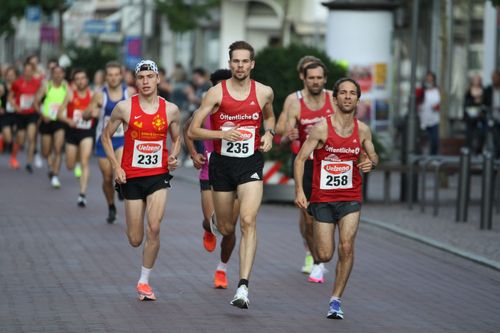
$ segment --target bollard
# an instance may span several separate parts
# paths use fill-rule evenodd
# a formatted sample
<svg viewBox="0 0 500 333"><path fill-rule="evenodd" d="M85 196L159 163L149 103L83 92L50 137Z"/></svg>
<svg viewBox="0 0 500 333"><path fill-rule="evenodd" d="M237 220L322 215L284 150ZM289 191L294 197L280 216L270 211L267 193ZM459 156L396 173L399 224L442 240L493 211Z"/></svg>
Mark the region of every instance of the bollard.
<svg viewBox="0 0 500 333"><path fill-rule="evenodd" d="M491 230L492 226L492 211L493 205L494 183L493 185L494 177L494 162L492 153L489 151L485 151L483 155L483 167L482 190L481 210L480 217L480 229L486 229Z"/></svg>
<svg viewBox="0 0 500 333"><path fill-rule="evenodd" d="M459 179L457 200L456 215L456 222L466 222L468 213L468 206L470 195L470 166L471 162L470 149L466 147L461 148L460 162Z"/></svg>

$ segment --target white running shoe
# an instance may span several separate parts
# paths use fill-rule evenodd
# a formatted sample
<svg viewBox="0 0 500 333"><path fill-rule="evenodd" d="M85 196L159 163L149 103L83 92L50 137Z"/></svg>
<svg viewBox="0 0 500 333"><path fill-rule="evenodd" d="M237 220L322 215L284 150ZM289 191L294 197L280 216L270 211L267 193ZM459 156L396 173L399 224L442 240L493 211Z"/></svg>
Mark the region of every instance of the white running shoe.
<svg viewBox="0 0 500 333"><path fill-rule="evenodd" d="M215 213L213 213L210 220L210 227L211 233L217 237L223 236L217 228L217 223Z"/></svg>
<svg viewBox="0 0 500 333"><path fill-rule="evenodd" d="M34 160L34 166L37 168L42 168L43 166L43 160L39 153L37 153L36 155L35 153Z"/></svg>
<svg viewBox="0 0 500 333"><path fill-rule="evenodd" d="M248 309L249 303L248 294L248 290L247 286L243 285L241 285L237 290L235 295L233 299L230 303L232 305L239 308L244 309Z"/></svg>
<svg viewBox="0 0 500 333"><path fill-rule="evenodd" d="M53 188L57 188L57 189L61 187L61 184L59 180L58 176L54 176L56 175L52 176L51 181L51 185Z"/></svg>
<svg viewBox="0 0 500 333"><path fill-rule="evenodd" d="M312 268L311 272L308 278L309 283L310 282L317 283L325 283L324 274L326 270L323 263L319 263L321 264L314 264Z"/></svg>

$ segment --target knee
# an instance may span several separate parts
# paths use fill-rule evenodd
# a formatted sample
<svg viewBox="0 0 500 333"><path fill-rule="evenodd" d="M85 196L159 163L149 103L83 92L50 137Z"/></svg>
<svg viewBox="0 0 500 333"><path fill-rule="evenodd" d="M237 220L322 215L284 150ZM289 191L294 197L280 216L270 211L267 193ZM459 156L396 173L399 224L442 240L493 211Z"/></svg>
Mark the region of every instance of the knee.
<svg viewBox="0 0 500 333"><path fill-rule="evenodd" d="M328 262L332 259L333 255L332 251L328 251L324 249L316 249L317 255L317 259L321 262Z"/></svg>
<svg viewBox="0 0 500 333"><path fill-rule="evenodd" d="M224 223L226 224L220 225L218 223L217 227L219 231L223 236L227 236L234 235L235 229L234 225L228 223Z"/></svg>
<svg viewBox="0 0 500 333"><path fill-rule="evenodd" d="M160 229L160 223L149 223L147 230L148 234L148 239L152 240L156 240L159 239Z"/></svg>
<svg viewBox="0 0 500 333"><path fill-rule="evenodd" d="M354 249L353 248L353 244L350 242L341 242L339 245L339 256L343 258L349 258L353 256Z"/></svg>
<svg viewBox="0 0 500 333"><path fill-rule="evenodd" d="M255 230L256 223L255 218L254 216L241 216L240 219L240 224L242 232L243 233L253 230Z"/></svg>
<svg viewBox="0 0 500 333"><path fill-rule="evenodd" d="M142 237L141 237L138 235L134 235L128 234L128 238L129 242L132 247L139 247L142 243Z"/></svg>

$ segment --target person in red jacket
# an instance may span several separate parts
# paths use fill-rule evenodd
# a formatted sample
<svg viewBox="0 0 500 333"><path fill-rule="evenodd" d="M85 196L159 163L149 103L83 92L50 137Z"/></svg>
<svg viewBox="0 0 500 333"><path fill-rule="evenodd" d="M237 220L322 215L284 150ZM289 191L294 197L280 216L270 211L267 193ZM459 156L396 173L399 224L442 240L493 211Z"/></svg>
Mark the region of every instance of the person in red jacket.
<svg viewBox="0 0 500 333"><path fill-rule="evenodd" d="M333 256L335 245L334 235L337 225L339 232L339 259L337 263L334 286L327 318L342 319L343 315L340 300L352 269L354 257L354 242L359 223L362 197L362 182L360 172L370 172L379 161L373 145L370 128L355 117L356 109L361 93L360 84L349 78L342 78L337 81L333 88L333 101L337 107L335 113L320 122L312 128L295 161L296 204L299 208L307 209L314 219L314 240L315 252L320 262L329 262ZM309 207L303 185L304 163L309 157L313 152L313 177L312 190Z"/></svg>
<svg viewBox="0 0 500 333"><path fill-rule="evenodd" d="M143 252L143 262L140 279L137 284L137 290L140 300L155 300L156 296L149 284L149 276L157 257L160 245L160 226L165 210L167 198L167 190L170 186L170 172L178 166L177 157L180 150L180 115L178 107L157 95L157 87L159 83L158 67L152 60L143 60L136 65L135 72L138 94L117 103L111 114L111 118L101 135L102 144L106 154L113 168L118 189L125 199L125 217L129 242L134 247L140 246L144 238L144 215L147 217L146 239ZM117 160L113 147L112 136L121 124L125 130L123 154L121 163ZM171 142L171 149L170 154L167 148L167 133L170 133Z"/></svg>

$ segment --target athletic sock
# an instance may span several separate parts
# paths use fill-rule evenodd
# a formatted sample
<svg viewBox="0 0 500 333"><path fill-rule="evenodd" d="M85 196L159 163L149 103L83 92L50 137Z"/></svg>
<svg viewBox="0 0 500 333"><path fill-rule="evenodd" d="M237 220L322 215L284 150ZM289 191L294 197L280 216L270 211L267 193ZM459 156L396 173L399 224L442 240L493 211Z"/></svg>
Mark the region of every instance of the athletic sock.
<svg viewBox="0 0 500 333"><path fill-rule="evenodd" d="M322 263L318 261L314 261L314 265L318 265Z"/></svg>
<svg viewBox="0 0 500 333"><path fill-rule="evenodd" d="M240 279L239 283L238 284L238 288L243 285L244 285L248 288L249 281L246 279Z"/></svg>
<svg viewBox="0 0 500 333"><path fill-rule="evenodd" d="M138 282L138 284L148 284L149 282L149 276L151 272L152 268L151 269L145 268L143 265L141 268L141 273L140 278Z"/></svg>
<svg viewBox="0 0 500 333"><path fill-rule="evenodd" d="M335 300L340 302L340 297L333 296L330 298L330 302L334 301Z"/></svg>
<svg viewBox="0 0 500 333"><path fill-rule="evenodd" d="M117 211L116 210L116 208L114 204L110 204L109 206L109 210Z"/></svg>
<svg viewBox="0 0 500 333"><path fill-rule="evenodd" d="M220 262L219 263L216 270L221 271L222 271L226 272L227 268L227 264L222 262L222 261Z"/></svg>

